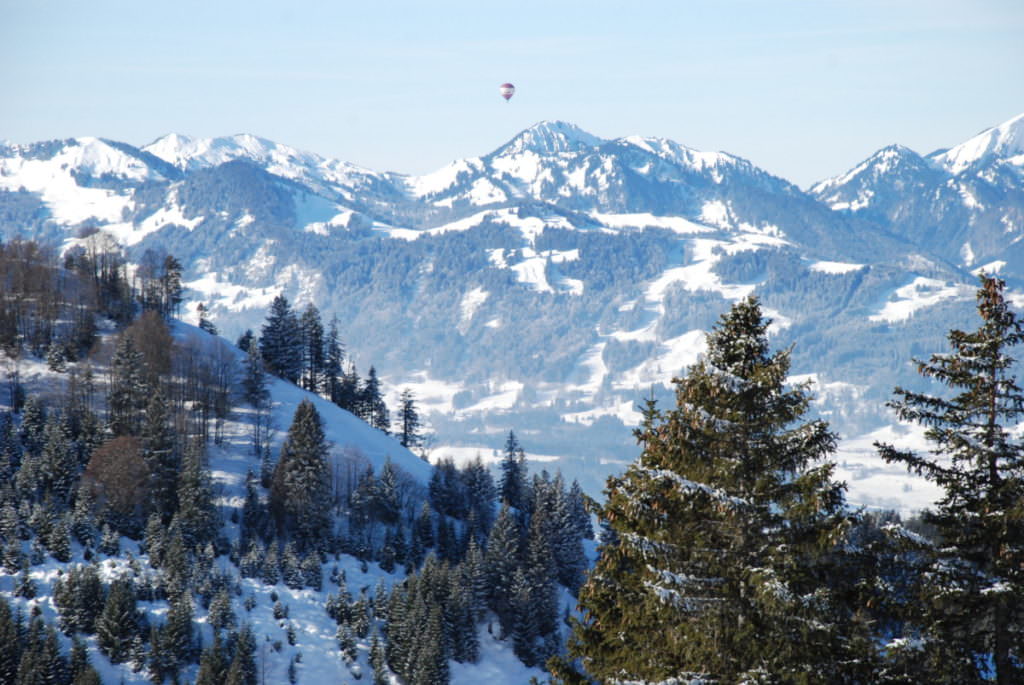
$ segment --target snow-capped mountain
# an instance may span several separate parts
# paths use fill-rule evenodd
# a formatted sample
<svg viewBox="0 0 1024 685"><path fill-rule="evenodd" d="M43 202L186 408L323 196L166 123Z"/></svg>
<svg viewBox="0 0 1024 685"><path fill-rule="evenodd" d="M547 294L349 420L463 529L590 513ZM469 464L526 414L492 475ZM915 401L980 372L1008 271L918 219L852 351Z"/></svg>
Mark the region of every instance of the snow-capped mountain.
<svg viewBox="0 0 1024 685"><path fill-rule="evenodd" d="M964 268L999 267L1003 275L1020 277L1024 272L1024 171L1024 115L1020 115L999 126L991 128L952 148L923 157L902 146L891 146L879 151L847 173L811 186L810 192L839 213L862 216Z"/></svg>
<svg viewBox="0 0 1024 685"><path fill-rule="evenodd" d="M88 138L0 148L0 236L40 237L72 246L82 228L97 227L113 235L138 260L148 250L171 252L185 264L190 300L207 303L218 326L229 335L260 327L272 297L281 292L300 305L314 301L328 319L335 314L362 371L372 362L393 387L413 387L442 444L470 449L496 447L509 427L537 435L536 452L570 458L595 493L607 472L634 453L628 430L639 398L697 359L705 332L732 301L754 292L763 299L780 346L795 342L794 373L817 373L824 410L843 432L866 430L888 421L883 407L894 382L915 383L906 360L940 348L949 326L970 320L976 267L999 268L1015 288L1024 274L1024 190L1018 117L949 150L926 157L899 145L885 148L844 174L804 190L731 153L699 151L674 141L634 135L607 141L566 122L541 122L480 157L461 159L423 176L381 173L248 135L200 140L172 134L143 147Z"/></svg>
<svg viewBox="0 0 1024 685"><path fill-rule="evenodd" d="M959 174L974 169L978 169L989 163L1004 164L1024 169L1024 112L999 125L985 130L966 141L947 150L934 153L929 156L935 163L954 174Z"/></svg>

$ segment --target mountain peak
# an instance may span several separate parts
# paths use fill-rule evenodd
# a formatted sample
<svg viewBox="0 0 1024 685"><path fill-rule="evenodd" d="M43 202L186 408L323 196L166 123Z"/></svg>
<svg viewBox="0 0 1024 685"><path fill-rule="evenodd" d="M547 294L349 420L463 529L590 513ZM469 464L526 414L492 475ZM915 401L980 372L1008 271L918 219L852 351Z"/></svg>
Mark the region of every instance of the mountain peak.
<svg viewBox="0 0 1024 685"><path fill-rule="evenodd" d="M185 135L172 133L159 138L142 149L182 169L186 169L216 165L239 158L246 158L256 161L266 161L280 151L294 155L295 151L263 138L247 133L213 138L195 138Z"/></svg>
<svg viewBox="0 0 1024 685"><path fill-rule="evenodd" d="M932 156L933 161L954 174L958 174L968 169L985 163L995 158L1004 158L1024 155L1024 112L997 126L985 130L964 142L949 149ZM1020 164L1024 164L1022 159Z"/></svg>
<svg viewBox="0 0 1024 685"><path fill-rule="evenodd" d="M543 155L547 155L573 152L603 144L604 140L585 131L572 123L555 120L543 120L524 130L492 154L496 156L501 155L516 154L528 151Z"/></svg>
<svg viewBox="0 0 1024 685"><path fill-rule="evenodd" d="M820 196L851 184L861 184L890 173L899 168L907 166L927 166L927 162L915 150L899 144L891 144L880 149L848 171L840 175L823 180L811 186L810 192Z"/></svg>

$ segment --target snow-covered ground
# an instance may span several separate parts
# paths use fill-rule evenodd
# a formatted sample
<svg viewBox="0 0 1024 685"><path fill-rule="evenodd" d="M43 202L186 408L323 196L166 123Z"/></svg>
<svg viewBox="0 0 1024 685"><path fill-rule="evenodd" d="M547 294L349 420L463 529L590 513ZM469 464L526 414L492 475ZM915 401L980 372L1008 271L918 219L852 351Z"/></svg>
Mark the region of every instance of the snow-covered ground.
<svg viewBox="0 0 1024 685"><path fill-rule="evenodd" d="M358 640L359 659L350 667L341 657L336 638L337 624L325 613L326 596L340 589L330 578L335 569L344 572L348 592L356 599L364 588L371 594L380 581L387 588L403 577L347 555L329 558L323 567L323 591L289 589L286 585L267 586L254 579L241 579L242 595L232 597L233 609L239 621L252 624L257 642L257 667L265 683L285 683L291 658L297 657L298 683L367 683L372 670L369 664L370 638ZM312 401L323 419L325 435L330 443L330 459L338 460L359 456L379 470L387 458L425 486L433 467L398 444L394 438L372 428L344 410L287 382L269 378L272 407L272 451L276 456L300 401ZM239 405L225 425L223 443L209 446L208 456L218 505L224 516L243 501L246 471L260 469L251 447L252 410ZM484 624L480 626L481 658L477 664L451 664L453 685L521 685L544 674L538 669L527 669L513 654L509 643L495 639ZM58 615L52 596L53 586L64 566L48 556L45 562L30 569L39 592L33 601L12 597L17 577L0 572L0 594L27 613L35 605L47 621L56 622ZM65 379L38 360L22 359L19 363L21 378L31 394L61 392ZM88 640L91 661L105 682L146 683L145 673L133 673L127 665L113 665L98 652L94 636ZM121 556L102 559L100 566L103 577L109 580L126 571L129 558L135 558L149 572L148 556L140 553L136 542L121 538ZM239 355L228 343L180 322L173 329L178 344L221 345ZM212 630L207 624L207 613L198 602L194 607L195 623L204 645L212 643ZM166 601L138 603L153 623L162 623L168 607ZM272 617L272 592L289 608L289 618L279 621ZM287 644L286 627L290 624L297 638L294 646ZM226 522L224 532L230 537L237 536L237 524ZM248 597L255 598L255 607L249 612L242 606ZM74 558L81 560L82 547L72 542ZM70 648L70 638L60 635L65 654ZM195 665L184 674L185 681L195 677ZM215 562L222 568L230 565L225 556Z"/></svg>
<svg viewBox="0 0 1024 685"><path fill-rule="evenodd" d="M919 310L952 299L961 299L968 300L974 297L977 288L964 284L947 282L927 277L916 277L912 282L895 290L893 296L887 301L879 312L869 317L869 321L897 323L906 320Z"/></svg>

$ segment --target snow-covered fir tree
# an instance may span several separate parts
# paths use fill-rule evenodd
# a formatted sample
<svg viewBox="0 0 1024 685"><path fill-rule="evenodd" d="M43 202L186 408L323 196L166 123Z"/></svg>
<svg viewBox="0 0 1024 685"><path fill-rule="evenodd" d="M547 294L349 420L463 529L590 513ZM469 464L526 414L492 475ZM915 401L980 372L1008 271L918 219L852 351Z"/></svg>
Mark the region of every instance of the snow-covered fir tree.
<svg viewBox="0 0 1024 685"><path fill-rule="evenodd" d="M324 543L324 537L329 531L330 486L326 460L326 445L320 416L313 404L304 399L297 408L273 475L270 499L271 508L281 525L291 532L298 548L305 550L309 547L321 547Z"/></svg>
<svg viewBox="0 0 1024 685"><path fill-rule="evenodd" d="M882 458L901 464L941 486L943 494L934 509L925 512L924 520L936 530L935 546L925 548L931 558L927 571L920 576L919 596L912 606L912 620L919 628L925 656L921 678L930 682L971 682L994 681L1003 685L1024 680L1024 446L1018 430L1024 411L1024 395L1013 373L1015 361L1009 352L1024 341L1024 321L1011 310L1005 294L1005 282L983 275L977 297L981 325L974 331L951 330L948 337L952 350L918 363L919 372L949 388L953 396L940 396L898 388L892 404L901 420L923 424L932 447L931 454L923 455L879 444Z"/></svg>
<svg viewBox="0 0 1024 685"><path fill-rule="evenodd" d="M298 382L302 369L302 342L299 321L286 297L279 295L273 301L267 319L260 332L260 349L262 357L270 372L290 382Z"/></svg>
<svg viewBox="0 0 1024 685"><path fill-rule="evenodd" d="M870 663L870 651L861 626L843 604L840 550L846 523L842 485L831 480L832 465L824 460L834 449L835 437L823 422L802 420L810 399L805 387L787 387L789 353L769 351L766 321L755 298L736 303L708 335L706 356L676 380L676 407L664 413L649 402L637 437L644 451L622 477L609 479L606 503L601 514L615 532L614 540L602 546L597 564L580 591L583 620L576 622L569 649L589 676L602 680L658 681L700 679L721 682L852 682ZM839 588L823 581L834 576Z"/></svg>

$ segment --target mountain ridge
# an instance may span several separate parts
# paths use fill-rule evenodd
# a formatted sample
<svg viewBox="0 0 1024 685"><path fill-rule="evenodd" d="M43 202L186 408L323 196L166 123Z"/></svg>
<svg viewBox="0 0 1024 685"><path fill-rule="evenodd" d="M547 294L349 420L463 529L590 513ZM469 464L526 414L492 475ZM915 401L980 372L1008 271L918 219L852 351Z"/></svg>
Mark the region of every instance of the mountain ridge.
<svg viewBox="0 0 1024 685"><path fill-rule="evenodd" d="M222 331L258 330L267 304L278 293L338 317L343 329L394 387L415 387L435 428L448 445L494 445L505 428L524 428L544 436L539 453L564 456L579 468L588 462L579 445L586 441L607 461L585 474L589 490L597 492L610 464L632 452L627 425L637 419L633 407L652 383L667 392L668 379L694 360L716 315L742 296L755 293L771 312L780 344L795 343L794 373L819 375L839 429L852 433L884 426L884 384L913 381L895 361L937 349L949 324L970 314L971 270L997 264L1015 288L1024 276L1024 241L1013 242L1024 223L1024 183L1013 165L994 157L975 172L953 173L900 144L886 146L842 174L806 191L734 154L702 151L656 137L598 138L567 122L545 121L526 129L485 155L455 161L428 175L381 173L245 134L203 140L170 133L143 147L87 139L0 148L0 237L41 237L70 248L83 230L101 229L120 242L134 262L149 252L172 252L184 265L190 312L202 301ZM93 149L92 166L69 163Z"/></svg>

